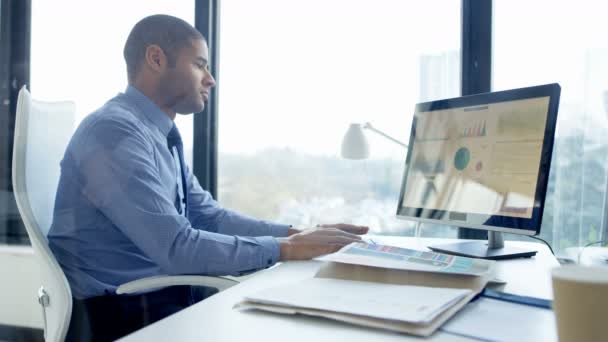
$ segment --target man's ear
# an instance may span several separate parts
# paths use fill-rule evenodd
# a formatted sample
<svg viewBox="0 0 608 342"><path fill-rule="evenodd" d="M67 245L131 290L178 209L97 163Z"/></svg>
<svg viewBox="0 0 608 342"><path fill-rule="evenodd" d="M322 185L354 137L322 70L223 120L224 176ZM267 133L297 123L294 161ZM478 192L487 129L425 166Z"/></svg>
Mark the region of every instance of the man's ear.
<svg viewBox="0 0 608 342"><path fill-rule="evenodd" d="M153 44L154 45L150 45L146 48L145 57L145 62L148 67L155 71L159 72L163 71L166 67L167 63L167 58L162 48L157 45Z"/></svg>

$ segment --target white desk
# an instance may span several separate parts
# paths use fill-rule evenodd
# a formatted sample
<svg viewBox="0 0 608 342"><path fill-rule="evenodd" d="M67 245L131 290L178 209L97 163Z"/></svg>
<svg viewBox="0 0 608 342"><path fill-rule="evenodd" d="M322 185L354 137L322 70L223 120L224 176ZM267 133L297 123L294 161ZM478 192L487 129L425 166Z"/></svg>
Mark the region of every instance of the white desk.
<svg viewBox="0 0 608 342"><path fill-rule="evenodd" d="M419 341L420 339L413 336L355 326L318 318L282 315L253 311L242 312L231 308L246 295L268 287L297 282L314 276L321 263L316 261L287 262L261 272L256 276L240 284L125 337L122 341L212 341L216 342L249 341L278 341L282 342L311 341L350 341ZM550 279L550 269L559 265L546 246L538 243L526 242L507 242L516 245L535 249L540 252L532 259L518 259L498 262L496 277L505 280L507 284L497 289L507 292L550 299L552 295ZM453 240L431 239L418 239L407 237L373 237L377 243L422 249L427 245L448 242ZM438 331L425 341L471 341L470 339Z"/></svg>

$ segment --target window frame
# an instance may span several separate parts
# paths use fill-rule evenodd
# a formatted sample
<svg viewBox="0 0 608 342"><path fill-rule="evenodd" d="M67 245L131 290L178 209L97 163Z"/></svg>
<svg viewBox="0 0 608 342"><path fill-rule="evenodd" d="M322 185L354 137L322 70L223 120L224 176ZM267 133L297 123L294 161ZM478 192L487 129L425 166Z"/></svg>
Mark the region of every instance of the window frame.
<svg viewBox="0 0 608 342"><path fill-rule="evenodd" d="M24 85L29 85L30 77L30 48L31 26L31 0L2 0L0 7L0 144L0 191L13 192L12 181L12 155L16 106L19 89ZM5 216L4 221L0 225L5 227L4 231L0 233L0 243L23 245L30 244L22 219L18 218ZM12 212L17 205L13 196L6 196L6 200L0 203L0 209L3 213Z"/></svg>
<svg viewBox="0 0 608 342"><path fill-rule="evenodd" d="M212 90L204 110L200 113L194 115L193 122L193 173L197 178L203 188L210 192L213 198L217 198L218 191L217 187L218 171L218 88L216 85ZM220 13L219 9L221 0L195 0L195 27L206 37L210 53L209 69L218 84L219 82L219 27Z"/></svg>
<svg viewBox="0 0 608 342"><path fill-rule="evenodd" d="M492 0L462 0L462 35L461 48L462 54L461 63L461 94L463 96L487 92L491 92L492 62ZM488 235L487 231L465 228L459 228L458 234L458 238L463 239L487 239Z"/></svg>

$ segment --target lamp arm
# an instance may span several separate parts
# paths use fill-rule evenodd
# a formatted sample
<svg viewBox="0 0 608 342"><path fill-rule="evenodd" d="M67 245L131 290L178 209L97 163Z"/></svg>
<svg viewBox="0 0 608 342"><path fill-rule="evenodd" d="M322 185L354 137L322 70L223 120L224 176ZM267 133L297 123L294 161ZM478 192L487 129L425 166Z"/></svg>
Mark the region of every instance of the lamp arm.
<svg viewBox="0 0 608 342"><path fill-rule="evenodd" d="M363 126L363 128L368 129L402 146L405 148L406 148L409 146L404 143L394 138L379 130L374 127L368 122Z"/></svg>

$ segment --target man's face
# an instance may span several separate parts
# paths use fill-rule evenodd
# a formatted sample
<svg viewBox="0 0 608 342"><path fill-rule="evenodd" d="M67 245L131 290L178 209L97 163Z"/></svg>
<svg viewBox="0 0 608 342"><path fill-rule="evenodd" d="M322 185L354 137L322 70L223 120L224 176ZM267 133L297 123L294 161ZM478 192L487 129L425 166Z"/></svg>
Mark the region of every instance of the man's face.
<svg viewBox="0 0 608 342"><path fill-rule="evenodd" d="M209 53L207 43L203 40L195 39L190 46L182 48L178 53L174 67L169 66L162 76L160 84L161 92L165 97L167 105L177 113L183 114L187 114L199 112L204 109L204 102L208 100L211 88L215 85L215 81L208 68Z"/></svg>

